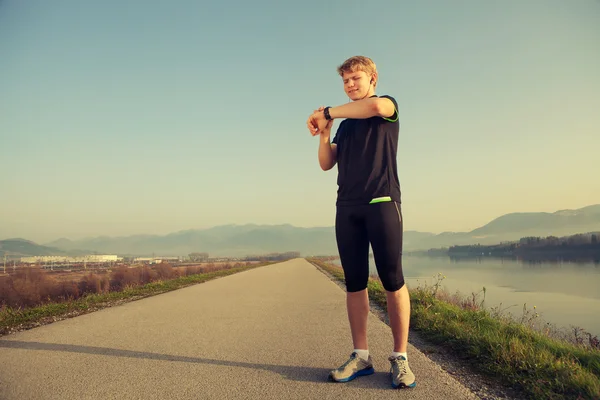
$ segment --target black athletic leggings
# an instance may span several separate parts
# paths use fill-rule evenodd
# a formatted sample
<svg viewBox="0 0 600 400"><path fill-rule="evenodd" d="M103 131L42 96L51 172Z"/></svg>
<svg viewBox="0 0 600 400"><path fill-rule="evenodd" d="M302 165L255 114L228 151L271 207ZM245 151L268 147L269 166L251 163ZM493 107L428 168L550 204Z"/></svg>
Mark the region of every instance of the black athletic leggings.
<svg viewBox="0 0 600 400"><path fill-rule="evenodd" d="M388 291L396 291L405 284L402 267L402 252L403 222L400 204L391 201L357 206L337 206L335 226L337 244L341 262L344 271L346 288L348 292L356 292L367 288L369 273L369 242L372 248L377 271L384 287Z"/></svg>

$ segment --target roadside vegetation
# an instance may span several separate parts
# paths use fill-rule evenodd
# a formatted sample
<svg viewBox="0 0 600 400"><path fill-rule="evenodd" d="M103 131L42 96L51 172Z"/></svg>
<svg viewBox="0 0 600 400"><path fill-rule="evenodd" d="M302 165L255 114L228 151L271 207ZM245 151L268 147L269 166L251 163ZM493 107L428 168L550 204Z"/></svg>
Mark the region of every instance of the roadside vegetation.
<svg viewBox="0 0 600 400"><path fill-rule="evenodd" d="M35 267L22 268L14 274L0 277L0 335L33 327L61 319L67 318L125 302L166 292L273 263L274 262L207 264L175 268L168 264L159 264L153 267L146 265L134 267L121 266L111 270L98 270L88 273L77 280L66 278L57 279L45 270Z"/></svg>
<svg viewBox="0 0 600 400"><path fill-rule="evenodd" d="M421 284L417 287L409 287L411 298L411 329L417 330L424 338L443 347L484 374L499 379L502 383L521 391L527 399L600 399L600 341L597 337L576 328L568 334L541 322L537 313L524 307L522 316L518 319L500 308L484 309L485 291L467 296L453 295L442 289L443 274L435 275L433 284ZM380 280L372 276L369 281L368 288L370 300L385 309L386 305L385 293ZM326 271L336 279L343 282L345 277L342 268L316 258L308 258L309 261Z"/></svg>

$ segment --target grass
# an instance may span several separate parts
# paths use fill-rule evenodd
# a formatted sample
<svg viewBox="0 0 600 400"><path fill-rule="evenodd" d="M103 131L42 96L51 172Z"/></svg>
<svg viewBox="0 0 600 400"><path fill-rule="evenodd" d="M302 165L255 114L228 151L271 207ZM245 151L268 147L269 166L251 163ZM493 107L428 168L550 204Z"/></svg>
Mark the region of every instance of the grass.
<svg viewBox="0 0 600 400"><path fill-rule="evenodd" d="M263 262L263 263L215 268L211 271L195 273L170 279L158 279L152 282L139 284L135 283L127 283L123 285L123 281L112 280L114 285L120 289L111 291L107 290L99 293L88 293L76 298L68 298L61 301L49 301L33 306L9 306L5 304L0 307L0 335L41 325L61 319L68 318L125 302L159 294L255 268L270 264L273 262ZM123 277L123 270L113 271L113 278ZM202 271L202 268L196 268L195 271ZM48 282L42 278L41 282ZM89 278L81 281L87 282Z"/></svg>
<svg viewBox="0 0 600 400"><path fill-rule="evenodd" d="M547 332L532 327L531 323L537 315L524 312L524 317L518 320L499 311L484 309L475 294L466 298L452 296L440 289L441 275L433 285L410 288L411 302L411 329L417 330L424 338L444 347L479 371L521 391L526 399L600 399L600 348L597 337L590 336L587 344L579 338L574 342L549 336ZM385 293L378 278L371 277L368 287L369 299L385 309L386 305ZM345 280L343 271L340 267L314 259L307 259L341 281Z"/></svg>

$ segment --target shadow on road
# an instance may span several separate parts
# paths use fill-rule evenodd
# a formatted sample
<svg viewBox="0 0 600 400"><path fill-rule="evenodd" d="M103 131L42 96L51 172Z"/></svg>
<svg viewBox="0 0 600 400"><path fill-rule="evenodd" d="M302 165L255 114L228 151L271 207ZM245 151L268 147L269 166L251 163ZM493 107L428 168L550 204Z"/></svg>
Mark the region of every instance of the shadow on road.
<svg viewBox="0 0 600 400"><path fill-rule="evenodd" d="M265 370L280 375L288 380L311 382L327 382L329 369L308 367L263 364L203 358L164 354L100 347L64 344L33 342L6 340L0 340L0 347L18 349L66 352L143 359L204 364ZM377 373L370 379L358 379L348 384L356 387L375 388L388 387L389 374Z"/></svg>

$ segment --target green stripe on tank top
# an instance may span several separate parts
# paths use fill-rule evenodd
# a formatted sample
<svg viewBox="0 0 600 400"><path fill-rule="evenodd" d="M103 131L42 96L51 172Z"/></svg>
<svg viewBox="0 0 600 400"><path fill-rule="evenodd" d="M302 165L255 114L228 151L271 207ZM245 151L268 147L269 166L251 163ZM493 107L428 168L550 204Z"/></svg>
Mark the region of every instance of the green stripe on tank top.
<svg viewBox="0 0 600 400"><path fill-rule="evenodd" d="M396 116L396 118L394 119L383 117L382 118L387 121L392 122L396 122L398 120L399 116L399 114L396 108L394 108L394 113Z"/></svg>
<svg viewBox="0 0 600 400"><path fill-rule="evenodd" d="M373 204L383 202L391 202L392 200L390 196L385 196L383 197L373 198L370 202L369 204Z"/></svg>

